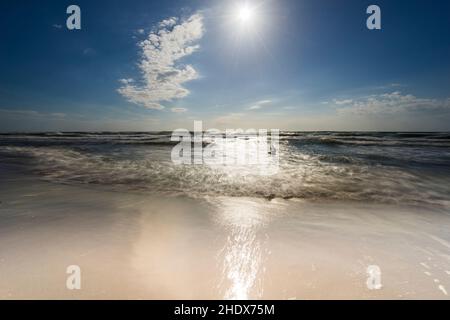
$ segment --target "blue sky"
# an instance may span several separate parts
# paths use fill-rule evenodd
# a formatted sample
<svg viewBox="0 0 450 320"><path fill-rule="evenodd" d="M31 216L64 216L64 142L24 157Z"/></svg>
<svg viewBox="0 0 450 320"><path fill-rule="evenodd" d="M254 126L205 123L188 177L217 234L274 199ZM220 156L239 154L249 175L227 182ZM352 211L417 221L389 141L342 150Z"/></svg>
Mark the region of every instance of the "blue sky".
<svg viewBox="0 0 450 320"><path fill-rule="evenodd" d="M41 1L7 0L0 3L0 131L155 130L192 129L193 120L202 120L208 128L275 128L293 130L331 130L450 131L450 1L437 1L288 0L220 1L216 0L178 1ZM381 9L382 30L368 30L366 26L366 7L376 3ZM66 7L76 3L81 9L81 30L67 30L66 25ZM238 17L243 5L250 9L251 18L243 20Z"/></svg>

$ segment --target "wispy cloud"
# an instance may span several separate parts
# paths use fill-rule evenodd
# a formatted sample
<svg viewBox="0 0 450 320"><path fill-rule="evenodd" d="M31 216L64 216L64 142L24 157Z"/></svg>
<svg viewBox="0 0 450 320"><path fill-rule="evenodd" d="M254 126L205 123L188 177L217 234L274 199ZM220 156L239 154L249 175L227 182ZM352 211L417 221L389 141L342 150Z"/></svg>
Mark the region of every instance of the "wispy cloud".
<svg viewBox="0 0 450 320"><path fill-rule="evenodd" d="M85 48L83 51L83 55L86 56L95 56L97 53L95 49L91 48Z"/></svg>
<svg viewBox="0 0 450 320"><path fill-rule="evenodd" d="M258 110L262 108L266 105L270 104L273 101L269 100L263 100L259 101L255 103L249 107L248 106L248 110Z"/></svg>
<svg viewBox="0 0 450 320"><path fill-rule="evenodd" d="M133 79L121 79L122 86L117 91L131 102L143 106L147 108L160 110L165 108L161 103L185 97L191 92L182 85L185 83L198 78L198 72L190 65L181 65L176 63L181 59L193 53L199 49L199 45L195 43L202 38L204 32L203 23L203 16L200 14L195 14L183 21L180 21L175 17L164 20L158 24L158 29L150 33L146 40L139 43L142 52L142 56L139 62L139 67L143 78L137 82Z"/></svg>
<svg viewBox="0 0 450 320"><path fill-rule="evenodd" d="M216 125L220 127L228 127L233 128L237 127L237 123L246 115L243 113L228 113L230 114L222 115L214 119L213 120L214 125Z"/></svg>
<svg viewBox="0 0 450 320"><path fill-rule="evenodd" d="M398 91L394 92L368 96L356 99L338 100L333 100L339 113L367 115L372 114L398 114L408 112L450 112L450 98L444 99L439 99L419 98L410 94L403 94Z"/></svg>
<svg viewBox="0 0 450 320"><path fill-rule="evenodd" d="M57 29L62 29L62 25L58 24L54 24L51 26Z"/></svg>
<svg viewBox="0 0 450 320"><path fill-rule="evenodd" d="M54 118L62 118L66 117L66 113L49 113L41 112L33 110L24 110L4 109L0 108L0 114L4 114L29 117L44 117L49 118L47 117Z"/></svg>
<svg viewBox="0 0 450 320"><path fill-rule="evenodd" d="M352 103L354 101L351 99L343 99L345 100L334 99L333 102L337 105L347 105Z"/></svg>
<svg viewBox="0 0 450 320"><path fill-rule="evenodd" d="M179 107L174 107L176 108L171 108L171 111L175 113L182 113L187 112L188 109Z"/></svg>

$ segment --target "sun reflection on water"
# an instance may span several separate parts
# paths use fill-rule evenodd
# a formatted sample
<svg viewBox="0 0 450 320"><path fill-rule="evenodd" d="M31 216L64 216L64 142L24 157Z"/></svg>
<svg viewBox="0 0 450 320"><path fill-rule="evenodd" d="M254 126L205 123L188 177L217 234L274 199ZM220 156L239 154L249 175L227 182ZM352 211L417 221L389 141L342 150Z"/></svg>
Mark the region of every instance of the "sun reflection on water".
<svg viewBox="0 0 450 320"><path fill-rule="evenodd" d="M225 227L228 232L228 236L225 244L219 255L219 261L222 271L222 279L221 288L224 292L224 298L231 300L242 300L262 297L263 292L262 282L264 273L264 264L265 256L264 243L265 239L264 234L265 227L270 219L271 213L265 206L262 201L257 201L250 199L241 199L225 198L220 201L220 206L219 223Z"/></svg>

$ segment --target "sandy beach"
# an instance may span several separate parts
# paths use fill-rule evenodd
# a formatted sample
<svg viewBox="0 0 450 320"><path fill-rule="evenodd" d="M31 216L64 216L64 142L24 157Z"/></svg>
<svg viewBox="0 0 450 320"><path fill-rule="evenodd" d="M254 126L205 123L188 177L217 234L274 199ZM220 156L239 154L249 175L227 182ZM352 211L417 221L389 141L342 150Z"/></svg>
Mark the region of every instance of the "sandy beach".
<svg viewBox="0 0 450 320"><path fill-rule="evenodd" d="M179 196L151 196L147 194L107 191L98 188L54 184L25 176L7 174L2 166L0 202L0 299L301 299L447 299L450 286L450 217L447 211L404 206L343 203L240 197L211 197L196 199ZM67 290L66 285L68 265L79 265L82 272L82 290ZM370 264L380 266L382 289L373 291L367 288L367 268Z"/></svg>
<svg viewBox="0 0 450 320"><path fill-rule="evenodd" d="M450 1L356 1L313 0L79 1L13 1L0 2L0 299L20 311L12 300L164 300L144 306L155 318L157 310L170 317L272 316L285 318L288 311L305 314L298 302L279 307L275 300L450 300ZM221 302L225 300L255 300L259 303ZM214 300L208 309L203 300ZM334 308L322 309L338 314Z"/></svg>

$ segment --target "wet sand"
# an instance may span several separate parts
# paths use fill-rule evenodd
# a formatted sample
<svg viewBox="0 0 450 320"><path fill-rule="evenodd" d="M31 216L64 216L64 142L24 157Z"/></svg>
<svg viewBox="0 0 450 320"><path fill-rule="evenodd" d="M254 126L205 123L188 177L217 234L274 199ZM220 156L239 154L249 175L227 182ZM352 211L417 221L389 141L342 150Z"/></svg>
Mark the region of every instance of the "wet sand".
<svg viewBox="0 0 450 320"><path fill-rule="evenodd" d="M0 299L7 299L449 299L450 290L450 214L444 209L355 203L313 202L290 200L229 197L191 198L108 191L93 187L73 186L45 182L22 176L9 176L3 173L0 188ZM66 285L66 267L77 264L81 269L81 290L67 290ZM378 290L367 289L367 268L370 264L380 266L382 288Z"/></svg>

